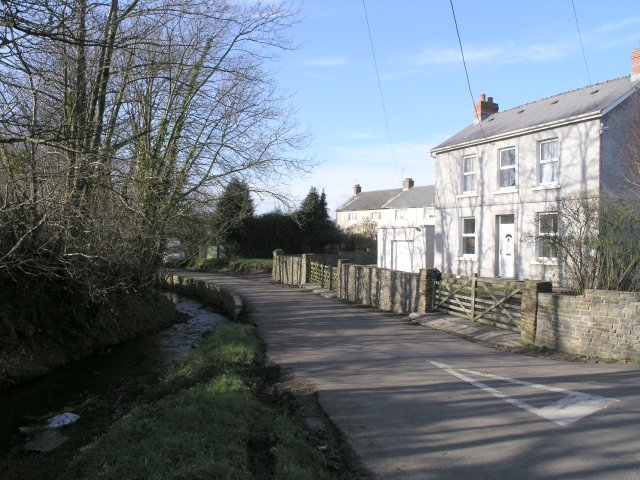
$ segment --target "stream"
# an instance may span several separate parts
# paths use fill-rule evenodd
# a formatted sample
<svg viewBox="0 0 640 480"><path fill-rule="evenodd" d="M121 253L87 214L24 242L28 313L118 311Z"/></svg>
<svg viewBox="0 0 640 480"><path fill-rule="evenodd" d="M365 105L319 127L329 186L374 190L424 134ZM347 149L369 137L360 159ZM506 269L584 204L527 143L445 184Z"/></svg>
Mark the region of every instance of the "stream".
<svg viewBox="0 0 640 480"><path fill-rule="evenodd" d="M98 353L76 363L59 368L48 374L0 392L0 454L4 454L13 449L23 447L31 431L44 428L51 417L72 419L78 413L81 419L83 406L100 397L127 387L133 389L152 384L179 358L192 350L201 340L203 336L221 323L228 321L223 315L209 310L196 301L170 293L165 293L174 303L177 310L188 315L189 319L183 323L178 323L156 333L115 346L104 352Z"/></svg>

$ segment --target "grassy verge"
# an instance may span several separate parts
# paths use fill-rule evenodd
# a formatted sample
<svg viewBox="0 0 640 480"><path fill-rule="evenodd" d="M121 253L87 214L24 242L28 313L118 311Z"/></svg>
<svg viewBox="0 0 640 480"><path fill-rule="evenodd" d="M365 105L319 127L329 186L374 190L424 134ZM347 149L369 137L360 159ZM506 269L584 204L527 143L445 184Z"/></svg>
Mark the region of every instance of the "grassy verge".
<svg viewBox="0 0 640 480"><path fill-rule="evenodd" d="M261 272L270 272L272 269L272 259L253 259L237 258L235 259L197 258L191 263L195 269L204 271L252 273Z"/></svg>
<svg viewBox="0 0 640 480"><path fill-rule="evenodd" d="M259 402L247 385L252 381L248 376L262 355L254 326L232 323L220 327L168 374L158 386L147 392L140 404L115 422L108 431L78 453L62 477L73 479L199 479L331 479L328 463L320 452L307 443L302 433L287 416L277 409Z"/></svg>

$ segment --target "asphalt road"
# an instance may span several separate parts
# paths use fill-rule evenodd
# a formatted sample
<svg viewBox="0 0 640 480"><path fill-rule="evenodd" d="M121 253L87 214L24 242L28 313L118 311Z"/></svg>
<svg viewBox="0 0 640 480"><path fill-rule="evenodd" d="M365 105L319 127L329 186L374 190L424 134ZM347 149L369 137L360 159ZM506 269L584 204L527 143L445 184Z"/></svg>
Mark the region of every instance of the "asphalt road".
<svg viewBox="0 0 640 480"><path fill-rule="evenodd" d="M377 479L608 479L640 480L640 367L633 365L569 363L502 352L409 322L400 317L364 307L326 299L300 289L275 285L266 277L244 277L182 272L194 277L213 280L241 295L248 305L251 320L256 323L271 359L316 387L322 408L346 436L348 442Z"/></svg>

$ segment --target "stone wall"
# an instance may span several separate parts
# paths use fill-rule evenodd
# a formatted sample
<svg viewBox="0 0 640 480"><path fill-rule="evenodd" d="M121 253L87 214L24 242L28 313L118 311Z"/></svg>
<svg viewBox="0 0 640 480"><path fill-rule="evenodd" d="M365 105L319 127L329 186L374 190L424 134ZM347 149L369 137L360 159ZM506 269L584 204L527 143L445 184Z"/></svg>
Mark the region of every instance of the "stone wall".
<svg viewBox="0 0 640 480"><path fill-rule="evenodd" d="M372 266L354 265L347 262L339 262L338 283L338 297L354 303L368 305L387 311L406 314L419 311L420 303L420 275L416 274L379 268Z"/></svg>
<svg viewBox="0 0 640 480"><path fill-rule="evenodd" d="M161 281L170 288L176 292L195 297L204 302L212 305L221 310L232 320L237 320L242 312L243 306L241 297L228 290L214 284L206 281L183 277L178 275L170 275L161 277Z"/></svg>
<svg viewBox="0 0 640 480"><path fill-rule="evenodd" d="M537 326L535 340L535 345L571 353L608 359L625 359L632 360L640 358L640 293L594 290L586 290L583 295L576 296L546 293L540 293L538 299Z"/></svg>

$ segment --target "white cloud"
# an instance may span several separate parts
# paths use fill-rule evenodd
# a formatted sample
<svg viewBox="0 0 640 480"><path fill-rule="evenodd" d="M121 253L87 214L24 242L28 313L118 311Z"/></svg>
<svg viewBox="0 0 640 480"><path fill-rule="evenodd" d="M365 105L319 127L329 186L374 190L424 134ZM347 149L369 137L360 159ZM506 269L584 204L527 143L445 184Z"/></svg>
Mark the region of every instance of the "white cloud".
<svg viewBox="0 0 640 480"><path fill-rule="evenodd" d="M306 66L325 67L336 67L345 66L349 64L349 60L345 57L340 56L338 57L334 57L316 58L308 59L301 61L301 64Z"/></svg>
<svg viewBox="0 0 640 480"><path fill-rule="evenodd" d="M629 28L634 28L640 25L640 17L630 17L617 22L610 22L600 26L597 30L599 33L606 34Z"/></svg>
<svg viewBox="0 0 640 480"><path fill-rule="evenodd" d="M536 62L554 61L569 57L576 49L576 45L571 42L559 42L555 43L542 43L520 46L513 44L509 44L498 47L472 45L464 49L465 60L471 64L478 64L482 63L494 66L499 65ZM425 48L419 52L402 56L405 61L414 66L428 66L458 63L462 61L460 50L456 48L433 45Z"/></svg>

